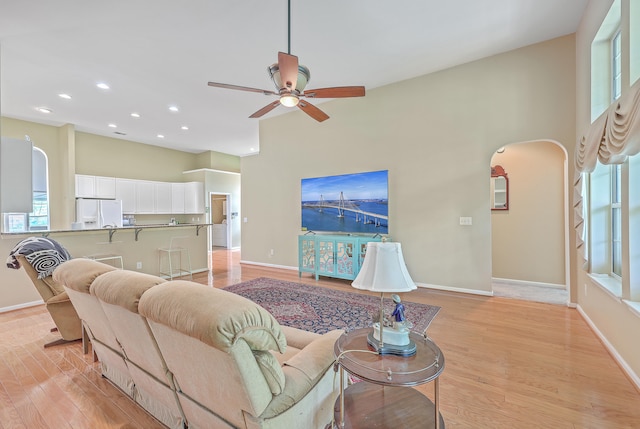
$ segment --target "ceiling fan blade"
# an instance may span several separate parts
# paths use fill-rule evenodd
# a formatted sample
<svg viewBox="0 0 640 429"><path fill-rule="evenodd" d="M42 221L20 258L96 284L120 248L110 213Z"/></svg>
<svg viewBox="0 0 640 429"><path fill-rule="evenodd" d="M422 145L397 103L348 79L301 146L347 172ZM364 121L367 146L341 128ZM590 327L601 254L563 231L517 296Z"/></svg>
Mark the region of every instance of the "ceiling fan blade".
<svg viewBox="0 0 640 429"><path fill-rule="evenodd" d="M319 122L329 119L329 116L321 110L315 106L305 101L301 100L300 101L297 106L307 114Z"/></svg>
<svg viewBox="0 0 640 429"><path fill-rule="evenodd" d="M278 56L278 65L280 76L283 86L291 90L296 88L298 73L298 57L293 55L287 54L279 51Z"/></svg>
<svg viewBox="0 0 640 429"><path fill-rule="evenodd" d="M280 101L278 100L276 101L271 103L252 114L249 118L258 118L264 115L280 105Z"/></svg>
<svg viewBox="0 0 640 429"><path fill-rule="evenodd" d="M337 87L321 88L304 91L304 96L311 98L337 98L356 97L360 97L365 95L365 86L346 86L344 87Z"/></svg>
<svg viewBox="0 0 640 429"><path fill-rule="evenodd" d="M273 91L266 90L248 87L235 85L227 84L212 82L208 82L208 85L212 87L216 87L228 89L245 91L261 93L265 95L280 95Z"/></svg>

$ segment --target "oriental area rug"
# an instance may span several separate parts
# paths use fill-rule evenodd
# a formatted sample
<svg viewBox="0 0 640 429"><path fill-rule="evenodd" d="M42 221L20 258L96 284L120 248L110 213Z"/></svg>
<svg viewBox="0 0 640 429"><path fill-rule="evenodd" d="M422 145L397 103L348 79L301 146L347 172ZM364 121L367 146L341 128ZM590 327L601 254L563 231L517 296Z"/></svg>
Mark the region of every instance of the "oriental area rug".
<svg viewBox="0 0 640 429"><path fill-rule="evenodd" d="M271 313L280 324L322 334L335 329L343 329L347 331L372 326L373 316L379 314L380 297L335 290L322 287L284 281L263 277L226 287L224 290L243 296L257 303ZM412 331L423 333L440 310L440 307L404 301L406 319L413 324ZM390 297L385 294L385 315L391 314L395 306ZM403 298L408 296L404 293Z"/></svg>

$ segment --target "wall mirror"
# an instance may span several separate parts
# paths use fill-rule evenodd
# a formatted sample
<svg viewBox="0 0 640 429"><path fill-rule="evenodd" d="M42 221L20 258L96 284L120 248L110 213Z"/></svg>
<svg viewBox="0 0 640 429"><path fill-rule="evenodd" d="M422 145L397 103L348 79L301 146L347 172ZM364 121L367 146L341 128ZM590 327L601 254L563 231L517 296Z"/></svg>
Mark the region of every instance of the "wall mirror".
<svg viewBox="0 0 640 429"><path fill-rule="evenodd" d="M491 166L491 210L509 210L509 186L507 174L501 165Z"/></svg>

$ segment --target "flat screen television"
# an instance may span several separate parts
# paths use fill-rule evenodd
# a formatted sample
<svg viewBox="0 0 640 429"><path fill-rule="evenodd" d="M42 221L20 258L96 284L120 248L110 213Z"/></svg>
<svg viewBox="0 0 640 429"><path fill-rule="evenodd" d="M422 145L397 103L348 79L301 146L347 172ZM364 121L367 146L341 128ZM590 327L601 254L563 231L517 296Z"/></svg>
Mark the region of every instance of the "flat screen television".
<svg viewBox="0 0 640 429"><path fill-rule="evenodd" d="M388 234L388 170L377 171L312 178L302 178L301 183L301 189L302 231L365 234Z"/></svg>

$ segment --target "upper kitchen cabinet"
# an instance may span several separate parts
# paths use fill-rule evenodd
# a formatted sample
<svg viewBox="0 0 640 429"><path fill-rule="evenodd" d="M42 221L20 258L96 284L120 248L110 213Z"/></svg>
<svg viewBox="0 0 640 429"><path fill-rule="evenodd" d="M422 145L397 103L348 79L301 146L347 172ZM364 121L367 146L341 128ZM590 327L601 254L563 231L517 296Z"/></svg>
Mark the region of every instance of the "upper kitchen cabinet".
<svg viewBox="0 0 640 429"><path fill-rule="evenodd" d="M155 182L149 181L145 181L137 180L136 183L136 213L141 214L155 214L156 210L155 203L156 203L155 192Z"/></svg>
<svg viewBox="0 0 640 429"><path fill-rule="evenodd" d="M201 182L185 182L185 214L202 214L205 212L204 195L204 184Z"/></svg>
<svg viewBox="0 0 640 429"><path fill-rule="evenodd" d="M128 179L124 179L118 178L116 181L116 199L122 200L123 214L135 214L136 212L137 201L136 200L136 180Z"/></svg>
<svg viewBox="0 0 640 429"><path fill-rule="evenodd" d="M75 198L87 198L110 199L116 199L116 179L113 177L109 177L85 175L81 175L77 174L75 177L76 187Z"/></svg>
<svg viewBox="0 0 640 429"><path fill-rule="evenodd" d="M172 213L177 214L181 214L185 212L185 183L181 183L171 183L171 193Z"/></svg>
<svg viewBox="0 0 640 429"><path fill-rule="evenodd" d="M154 184L155 194L155 214L170 214L174 213L172 210L172 183L168 182L157 182Z"/></svg>

